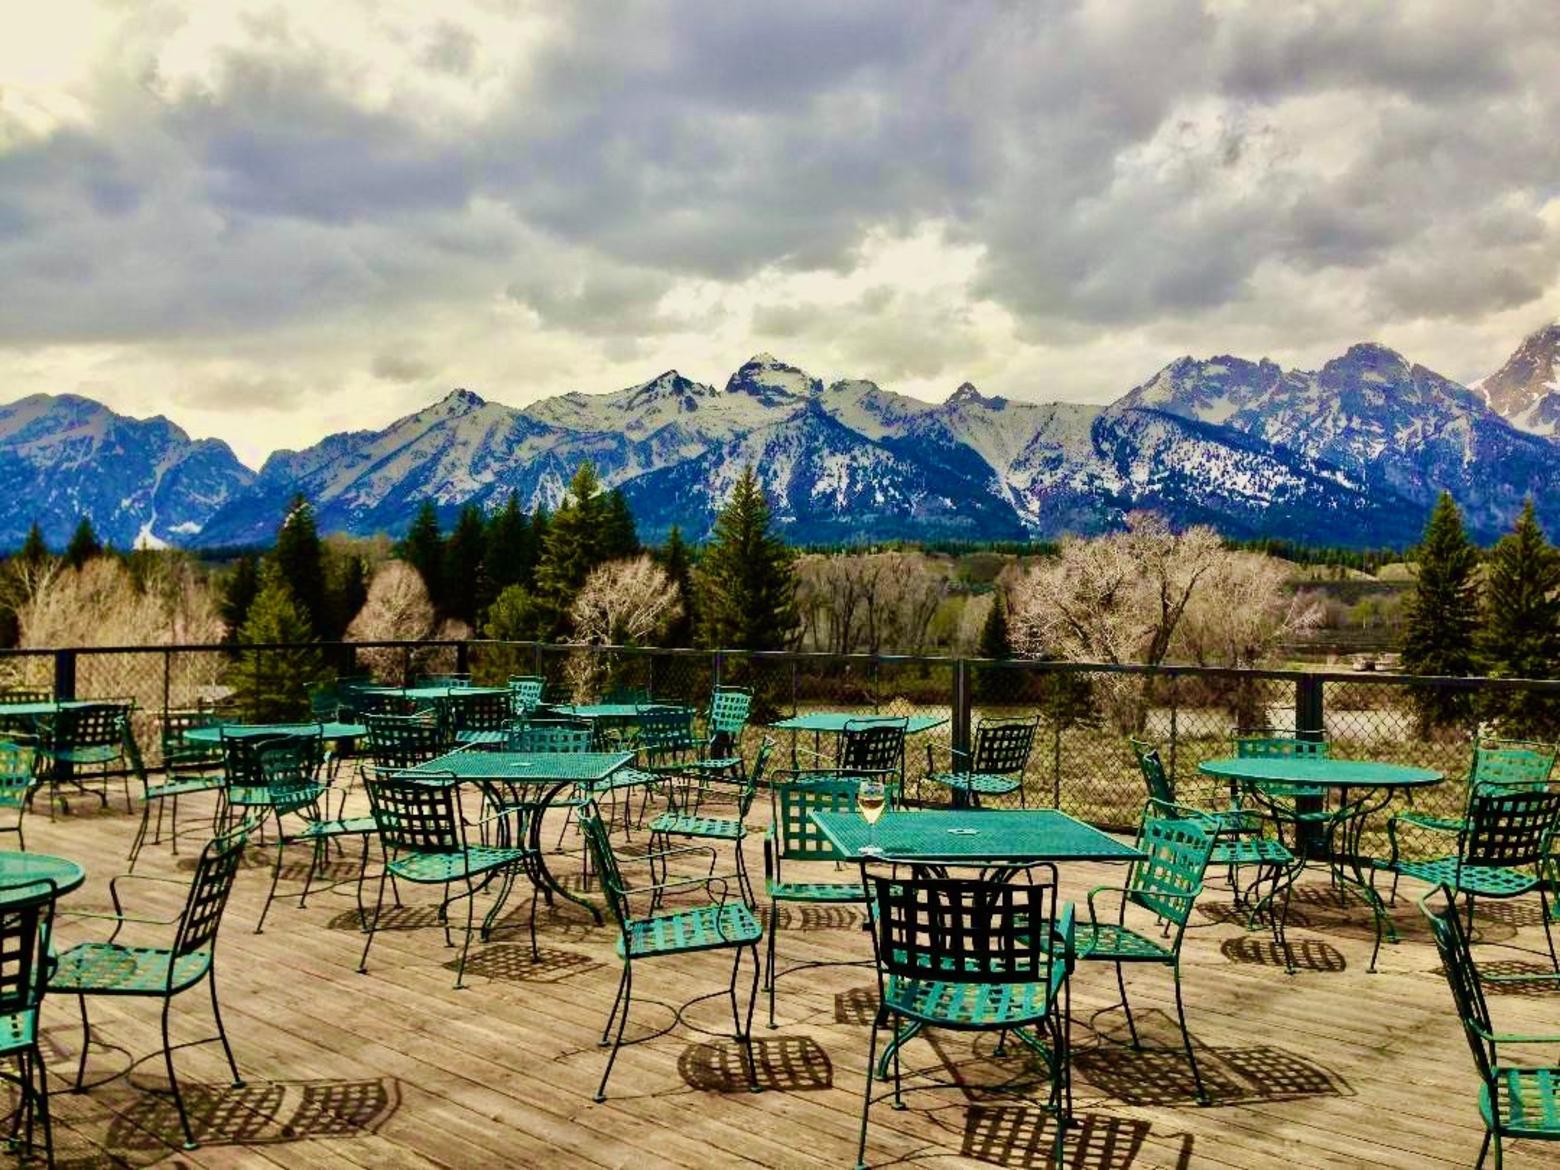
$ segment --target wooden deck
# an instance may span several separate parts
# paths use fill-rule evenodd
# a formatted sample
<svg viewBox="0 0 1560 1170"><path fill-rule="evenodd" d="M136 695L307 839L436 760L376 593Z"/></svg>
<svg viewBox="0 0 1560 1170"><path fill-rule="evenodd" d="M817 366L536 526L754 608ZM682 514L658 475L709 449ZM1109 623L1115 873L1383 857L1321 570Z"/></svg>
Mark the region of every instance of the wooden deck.
<svg viewBox="0 0 1560 1170"><path fill-rule="evenodd" d="M623 1051L605 1105L590 1101L606 1054L596 1043L618 980L613 926L595 927L573 906L540 914L541 962L532 962L523 936L526 899L517 897L509 940L474 946L466 991L452 990L453 962L422 890L376 940L367 976L355 972L361 941L350 887L274 906L264 935L252 934L269 871L258 850L231 903L218 959L224 1015L247 1085L229 1088L218 1046L200 1045L176 1053L203 1143L194 1153L177 1149L177 1122L158 1059L155 1002L97 1000L93 1026L107 1046L91 1052L88 1081L116 1077L82 1095L66 1092L82 1039L73 1001L46 1002L44 1028L61 1167L170 1165L183 1167L784 1166L851 1166L875 985L868 967L834 966L781 978L777 1030L754 1017L763 1093L746 1093L735 1044L723 1036L724 995L687 1007L684 1025ZM1369 915L1357 904L1343 910L1321 882L1298 892L1290 934L1303 970L1286 977L1265 933L1246 933L1217 887L1199 905L1184 961L1190 1020L1214 1103L1198 1108L1178 1043L1169 971L1151 967L1129 976L1148 1051L1126 1048L1120 1013L1089 1017L1115 999L1110 968L1085 966L1073 982L1077 1128L1068 1138L1067 1166L1098 1168L1316 1166L1471 1166L1480 1144L1473 1069L1427 934L1408 900L1395 915L1405 941L1384 951L1380 974L1368 975ZM907 1112L874 1106L868 1153L873 1166L1047 1166L1052 1129L1030 1097L1003 1087L1028 1075L1020 1057L993 1058L991 1042L942 1033L906 1048L906 1067L955 1083L909 1093ZM85 862L90 882L64 903L75 909L107 907L107 878L120 870L135 824L120 805L114 813L28 818L28 846ZM632 1036L672 1025L672 1005L725 988L726 959L700 956L645 965L638 974ZM1510 972L1548 968L1535 901L1483 906L1481 960ZM870 945L854 912L793 911L780 937L782 960L866 958ZM1491 997L1498 1025L1516 1031L1560 1031L1560 989L1529 983ZM206 994L195 992L175 1008L176 1040L211 1034ZM180 868L165 845L147 847L139 871L171 877L186 872L195 845L185 844ZM1120 876L1101 866L1069 866L1062 879L1073 895ZM1555 1165L1553 1148L1514 1143L1508 1165ZM100 924L61 921L60 944L101 935ZM148 886L152 910L174 907L180 890ZM129 1060L152 1055L125 1077Z"/></svg>

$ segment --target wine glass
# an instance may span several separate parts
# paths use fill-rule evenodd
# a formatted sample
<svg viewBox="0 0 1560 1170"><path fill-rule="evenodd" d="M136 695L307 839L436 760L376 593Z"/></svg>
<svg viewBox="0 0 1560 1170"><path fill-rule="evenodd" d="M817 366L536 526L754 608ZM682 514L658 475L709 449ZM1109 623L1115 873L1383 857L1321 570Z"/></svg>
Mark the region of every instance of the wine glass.
<svg viewBox="0 0 1560 1170"><path fill-rule="evenodd" d="M887 797L886 788L882 779L878 777L866 777L861 780L857 788L856 801L858 810L868 824L868 842L859 849L862 854L880 854L883 850L876 844L876 824L885 809Z"/></svg>

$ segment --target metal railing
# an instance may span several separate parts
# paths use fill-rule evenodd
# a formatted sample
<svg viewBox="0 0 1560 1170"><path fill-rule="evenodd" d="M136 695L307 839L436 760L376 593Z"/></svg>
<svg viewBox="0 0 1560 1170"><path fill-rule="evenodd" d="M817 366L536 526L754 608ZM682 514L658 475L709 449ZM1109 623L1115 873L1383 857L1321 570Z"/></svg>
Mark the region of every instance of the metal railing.
<svg viewBox="0 0 1560 1170"><path fill-rule="evenodd" d="M1470 742L1481 723L1494 723L1505 735L1560 741L1560 680L1441 678L1367 672L1248 670L881 655L653 649L536 643L452 640L362 643L92 647L0 651L0 685L51 688L58 697L130 698L137 704L137 734L155 764L157 713L244 695L245 680L304 655L315 677L292 680L299 713L308 712L308 684L333 677L372 674L381 682L408 683L421 673L469 673L475 682L500 682L514 674L541 675L554 698L597 696L617 687L643 688L657 698L702 703L716 684L753 689L755 727L804 710L835 709L894 715L935 715L946 722L911 744L911 796L928 749L941 761L948 748L967 749L981 718L1038 712L1042 728L1022 786L1026 803L1056 806L1104 825L1128 826L1142 804L1143 787L1125 740L1130 733L1159 740L1176 783L1187 798L1214 794L1196 769L1199 760L1225 753L1232 728L1260 726L1326 733L1336 753L1431 766L1459 779L1466 770ZM1457 783L1440 786L1425 798L1434 811L1459 812L1464 793Z"/></svg>

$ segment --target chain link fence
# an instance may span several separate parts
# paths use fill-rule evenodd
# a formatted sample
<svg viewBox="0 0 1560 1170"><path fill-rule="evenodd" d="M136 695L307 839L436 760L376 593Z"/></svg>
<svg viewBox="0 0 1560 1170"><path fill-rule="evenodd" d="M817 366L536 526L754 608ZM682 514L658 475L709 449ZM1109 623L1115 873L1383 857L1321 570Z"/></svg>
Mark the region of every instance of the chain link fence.
<svg viewBox="0 0 1560 1170"><path fill-rule="evenodd" d="M748 757L768 733L789 756L789 736L765 728L789 716L819 711L930 717L935 723L907 745L907 797L930 804L945 801L946 793L919 781L926 771L948 769L951 748L970 748L982 720L1038 716L1038 729L1019 792L984 801L992 807L1055 807L1100 825L1126 829L1135 823L1146 793L1127 740L1134 736L1158 743L1182 798L1197 804L1218 804L1226 795L1197 769L1201 760L1230 754L1229 737L1237 729L1324 733L1335 755L1426 766L1446 773L1448 782L1415 795L1416 808L1452 818L1463 810L1472 742L1482 729L1510 738L1560 742L1560 681L1429 679L1374 673L1345 674L769 652L673 650L476 641L259 646L96 647L0 652L0 692L131 701L134 729L148 764L159 763L159 721L163 711L214 708L252 719L257 678L282 688L281 707L300 719L311 714L311 691L338 679L370 677L381 684L406 685L425 675L467 675L477 684L500 685L513 676L541 675L549 701L648 700L685 703L703 709L714 685L745 687L754 694L751 723L741 747ZM1370 845L1385 848L1384 813L1368 833Z"/></svg>

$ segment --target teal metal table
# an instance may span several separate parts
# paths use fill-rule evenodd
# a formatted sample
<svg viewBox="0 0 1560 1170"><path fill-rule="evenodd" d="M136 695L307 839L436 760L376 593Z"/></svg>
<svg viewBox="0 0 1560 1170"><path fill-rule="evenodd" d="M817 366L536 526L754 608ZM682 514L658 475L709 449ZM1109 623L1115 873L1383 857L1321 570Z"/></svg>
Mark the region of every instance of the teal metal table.
<svg viewBox="0 0 1560 1170"><path fill-rule="evenodd" d="M589 910L598 925L605 921L598 907L565 888L547 867L542 846L542 824L545 813L563 791L577 784L598 784L633 760L632 752L564 753L460 750L433 759L405 773L480 785L494 804L529 808L528 844L536 860L532 879L550 903L554 893Z"/></svg>
<svg viewBox="0 0 1560 1170"><path fill-rule="evenodd" d="M855 861L879 860L934 867L969 866L988 870L1021 868L1027 864L1072 861L1132 861L1142 858L1141 851L1055 809L1033 810L955 810L887 812L877 822L875 838L880 854L861 853L869 838L869 826L859 813L815 811L809 815L838 852Z"/></svg>
<svg viewBox="0 0 1560 1170"><path fill-rule="evenodd" d="M416 700L433 700L446 699L455 695L467 695L510 694L508 687L492 687L472 686L466 687L444 686L430 686L402 688L387 686L356 688L362 693L397 695Z"/></svg>
<svg viewBox="0 0 1560 1170"><path fill-rule="evenodd" d="M770 725L771 730L791 732L791 761L793 769L799 768L797 744L798 734L811 731L814 736L814 756L822 757L821 739L823 734L841 735L850 725L877 722L905 722L905 737L926 732L949 722L948 717L916 715L906 717L877 714L862 714L857 712L818 711L795 715ZM899 769L901 789L905 781L905 767L902 755Z"/></svg>
<svg viewBox="0 0 1560 1170"><path fill-rule="evenodd" d="M999 882L1029 865L1077 861L1129 862L1142 859L1143 852L1057 810L961 810L886 812L877 822L875 840L879 852L861 852L870 839L868 825L859 813L814 811L809 816L839 853L862 864L862 887L867 888L865 867L868 863L905 864L940 872L952 867L977 868L986 879ZM875 1071L878 1080L886 1080L894 1053L922 1030L914 1021L900 1029L885 1048Z"/></svg>
<svg viewBox="0 0 1560 1170"><path fill-rule="evenodd" d="M1442 782L1444 774L1432 769L1380 762L1322 757L1263 756L1218 758L1199 763L1199 772L1237 784L1280 825L1291 825L1296 843L1294 860L1283 886L1285 919L1294 883L1309 861L1328 863L1339 883L1340 895L1351 887L1372 911L1378 951L1383 932L1394 943L1398 937L1383 903L1373 886L1374 864L1362 851L1361 840L1369 817L1389 805L1398 792L1428 787ZM1319 788L1337 796L1331 810L1313 795ZM1278 895L1276 887L1263 901L1270 902ZM1375 952L1369 970L1375 972ZM1286 966L1293 971L1286 952Z"/></svg>
<svg viewBox="0 0 1560 1170"><path fill-rule="evenodd" d="M322 739L351 741L367 736L367 727L361 724L334 721L258 724L229 724L188 729L182 733L184 740L197 743L220 744L225 739L278 735L319 735Z"/></svg>
<svg viewBox="0 0 1560 1170"><path fill-rule="evenodd" d="M69 893L80 887L85 879L85 869L72 860L49 855L16 851L0 851L0 908L4 907L7 896L15 896L40 882L52 881L58 894Z"/></svg>
<svg viewBox="0 0 1560 1170"><path fill-rule="evenodd" d="M0 702L0 719L13 718L35 719L55 714L64 709L91 705L89 700L50 700L48 701Z"/></svg>

